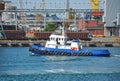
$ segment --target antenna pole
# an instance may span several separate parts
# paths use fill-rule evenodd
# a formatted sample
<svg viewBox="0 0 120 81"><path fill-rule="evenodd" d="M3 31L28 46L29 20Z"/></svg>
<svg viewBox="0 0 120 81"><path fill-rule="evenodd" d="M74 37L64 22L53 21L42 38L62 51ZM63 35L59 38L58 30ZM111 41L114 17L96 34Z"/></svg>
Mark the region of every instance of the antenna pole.
<svg viewBox="0 0 120 81"><path fill-rule="evenodd" d="M65 33L65 20L63 18L63 23L62 34L64 37Z"/></svg>

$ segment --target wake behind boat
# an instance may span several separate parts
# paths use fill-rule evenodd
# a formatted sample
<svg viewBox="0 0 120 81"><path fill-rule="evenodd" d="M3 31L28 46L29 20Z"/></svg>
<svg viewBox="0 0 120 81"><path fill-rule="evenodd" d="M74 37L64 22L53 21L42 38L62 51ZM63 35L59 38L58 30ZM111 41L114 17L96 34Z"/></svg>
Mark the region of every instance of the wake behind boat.
<svg viewBox="0 0 120 81"><path fill-rule="evenodd" d="M50 35L49 39L46 43L45 46L37 44L32 45L29 49L30 52L32 52L32 55L50 55L65 56L106 56L106 57L110 56L110 52L106 49L100 49L102 50L96 49L97 50L93 49L94 50L90 49L84 49L83 50L82 45L80 41L81 40L75 39L70 43L68 43L68 38L65 34L64 31L64 27L62 33L63 34L54 33Z"/></svg>

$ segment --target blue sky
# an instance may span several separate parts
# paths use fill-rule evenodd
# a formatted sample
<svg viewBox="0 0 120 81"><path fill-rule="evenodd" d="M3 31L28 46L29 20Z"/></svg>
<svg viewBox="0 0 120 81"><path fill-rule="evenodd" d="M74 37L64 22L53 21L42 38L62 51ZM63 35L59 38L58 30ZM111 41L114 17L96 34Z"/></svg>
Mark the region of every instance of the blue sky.
<svg viewBox="0 0 120 81"><path fill-rule="evenodd" d="M69 0L71 4L70 3L70 8L81 9L91 9L91 7L89 3L89 0ZM48 9L53 8L55 9L56 7L56 9L61 8L66 8L66 3L65 5L66 1L68 0L45 0L46 4L46 8ZM41 0L21 0L22 2L23 8L35 8L39 9L40 7L40 3L43 1ZM20 5L19 0L4 0L7 1L12 1L13 3L13 5L18 6L16 7L20 8ZM100 3L99 8L103 8L104 5L103 4L104 0L100 0ZM61 4L61 3L65 3L63 4ZM56 4L54 4L55 2ZM57 3L60 3L60 4L59 4Z"/></svg>

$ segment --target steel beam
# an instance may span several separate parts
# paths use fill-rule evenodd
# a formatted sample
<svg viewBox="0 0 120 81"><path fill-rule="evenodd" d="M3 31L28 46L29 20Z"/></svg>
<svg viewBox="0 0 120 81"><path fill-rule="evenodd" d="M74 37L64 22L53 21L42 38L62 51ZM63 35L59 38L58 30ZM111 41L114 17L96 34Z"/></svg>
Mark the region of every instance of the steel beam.
<svg viewBox="0 0 120 81"><path fill-rule="evenodd" d="M1 12L39 12L43 13L47 12L52 13L64 13L68 10L66 9L44 9L46 10L42 9L18 9L16 10L4 10ZM102 9L97 10L89 9L73 9L69 11L72 13L85 13L98 12L104 12L104 10Z"/></svg>

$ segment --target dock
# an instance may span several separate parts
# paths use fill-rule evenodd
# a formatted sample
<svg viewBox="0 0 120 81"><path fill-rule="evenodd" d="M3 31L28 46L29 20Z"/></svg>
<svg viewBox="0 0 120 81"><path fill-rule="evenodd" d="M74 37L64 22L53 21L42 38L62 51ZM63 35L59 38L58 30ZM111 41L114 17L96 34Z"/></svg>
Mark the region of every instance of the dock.
<svg viewBox="0 0 120 81"><path fill-rule="evenodd" d="M120 37L119 39L115 37L108 37L106 38L92 38L92 40L90 41L81 41L82 45L85 47L120 47ZM47 40L0 40L0 47L28 47L33 45L34 44L40 44L44 45L46 41Z"/></svg>
<svg viewBox="0 0 120 81"><path fill-rule="evenodd" d="M43 44L45 42L42 40L0 40L0 47L27 47L31 46L36 43L37 44Z"/></svg>
<svg viewBox="0 0 120 81"><path fill-rule="evenodd" d="M86 41L82 42L83 46L90 47L120 47L120 38L118 37L93 37L91 41Z"/></svg>

